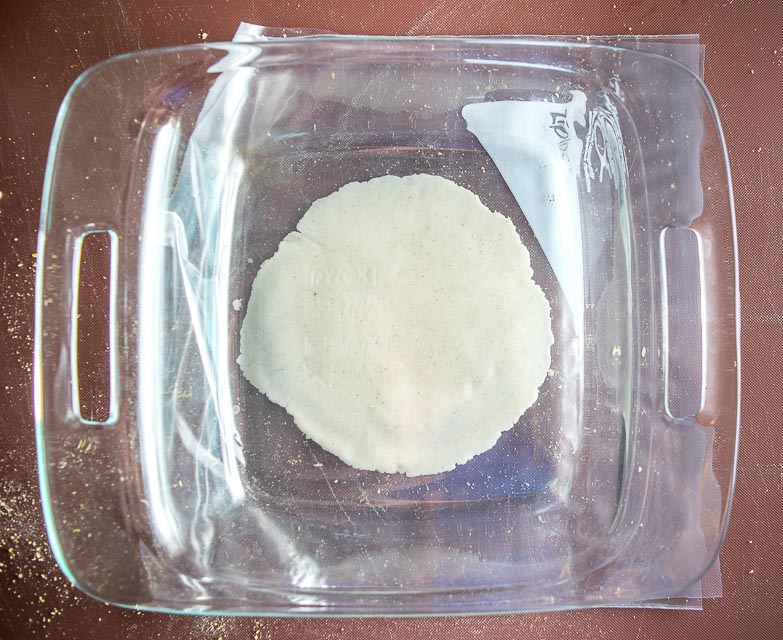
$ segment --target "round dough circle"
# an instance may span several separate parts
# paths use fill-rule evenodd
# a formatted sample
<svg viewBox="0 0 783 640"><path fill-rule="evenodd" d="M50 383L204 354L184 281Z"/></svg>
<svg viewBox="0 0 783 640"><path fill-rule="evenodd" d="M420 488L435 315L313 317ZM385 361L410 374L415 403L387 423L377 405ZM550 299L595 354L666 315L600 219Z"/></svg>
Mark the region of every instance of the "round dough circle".
<svg viewBox="0 0 783 640"><path fill-rule="evenodd" d="M420 174L403 177L388 176L348 184L314 203L272 257L263 263L256 277L241 330L239 363L248 381L291 414L301 431L348 464L360 469L420 475L448 471L492 447L534 402L549 367L553 339L548 300L533 280L529 254L510 219L489 210L474 193L442 177Z"/></svg>

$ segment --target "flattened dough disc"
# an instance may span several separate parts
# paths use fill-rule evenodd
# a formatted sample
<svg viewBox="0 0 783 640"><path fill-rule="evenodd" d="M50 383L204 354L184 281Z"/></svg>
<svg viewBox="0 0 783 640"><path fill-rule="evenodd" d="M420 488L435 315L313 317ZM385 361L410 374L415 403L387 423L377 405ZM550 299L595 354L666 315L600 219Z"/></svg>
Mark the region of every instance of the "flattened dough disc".
<svg viewBox="0 0 783 640"><path fill-rule="evenodd" d="M314 203L293 231L281 243L275 255L263 263L255 279L241 331L239 364L248 380L274 402L286 408L306 435L350 465L360 469L421 475L447 471L492 447L534 402L549 367L552 338L549 302L534 281L529 254L510 219L485 207L475 194L444 178L422 174L403 177L388 176L348 184Z"/></svg>

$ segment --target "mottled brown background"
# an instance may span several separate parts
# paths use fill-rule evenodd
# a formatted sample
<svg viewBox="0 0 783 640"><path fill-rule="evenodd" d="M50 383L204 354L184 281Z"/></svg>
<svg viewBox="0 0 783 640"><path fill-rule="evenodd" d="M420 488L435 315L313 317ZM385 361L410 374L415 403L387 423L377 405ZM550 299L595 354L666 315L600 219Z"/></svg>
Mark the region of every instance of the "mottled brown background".
<svg viewBox="0 0 783 640"><path fill-rule="evenodd" d="M783 4L776 0L600 0L569 3L563 0L320 1L72 0L0 0L0 391L0 638L111 638L224 639L447 638L451 640L481 637L503 640L534 638L783 638L782 586L783 572L783 430L779 421L783 404L783 190ZM44 165L55 114L67 88L81 71L104 58L133 49L230 39L240 19L273 26L299 26L368 34L617 33L700 33L706 48L705 80L714 95L725 129L734 177L741 257L743 378L742 440L737 492L728 535L722 554L724 598L705 602L704 612L612 610L440 619L317 620L180 617L124 611L88 599L63 580L46 545L38 499L30 384L33 316L34 259Z"/></svg>

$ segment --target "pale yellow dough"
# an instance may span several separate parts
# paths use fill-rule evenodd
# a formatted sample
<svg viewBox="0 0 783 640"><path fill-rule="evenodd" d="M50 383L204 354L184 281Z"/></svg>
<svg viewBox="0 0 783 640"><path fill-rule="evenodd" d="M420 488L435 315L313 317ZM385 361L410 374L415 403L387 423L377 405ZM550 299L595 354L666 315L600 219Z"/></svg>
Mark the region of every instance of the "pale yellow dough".
<svg viewBox="0 0 783 640"><path fill-rule="evenodd" d="M510 219L485 207L475 194L444 178L421 174L402 177L387 176L348 184L314 203L293 231L282 241L276 254L263 263L255 279L241 331L239 364L248 380L274 402L286 408L302 432L352 467L413 476L448 471L492 447L535 401L549 368L552 339L549 302L534 281L529 254Z"/></svg>

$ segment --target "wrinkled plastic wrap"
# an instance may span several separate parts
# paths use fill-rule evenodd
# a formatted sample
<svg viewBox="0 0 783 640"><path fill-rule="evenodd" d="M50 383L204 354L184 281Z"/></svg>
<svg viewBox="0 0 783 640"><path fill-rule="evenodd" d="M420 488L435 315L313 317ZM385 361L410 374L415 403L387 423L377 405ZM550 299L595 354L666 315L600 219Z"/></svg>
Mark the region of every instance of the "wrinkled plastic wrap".
<svg viewBox="0 0 783 640"><path fill-rule="evenodd" d="M537 108L547 118L547 102L527 101L506 103L519 109L519 113L499 115L495 112L488 114L484 126L478 114L473 116L473 129L469 117L463 112L470 130L477 136L497 164L524 212L534 212L548 197L562 197L563 186L559 176L569 171L556 169L552 180L558 184L543 188L539 196L531 195L543 179L530 168L517 166L521 154L493 154L492 141L501 139L523 123L528 136L536 136L538 129L528 126ZM185 165L192 171L179 179L186 189L198 188L198 184L230 169L223 164L221 158L208 153L213 141L226 135L225 128L242 103L251 100L260 100L260 95L248 93L246 79L242 72L226 74L216 82L200 116L189 151L193 160ZM581 236L563 232L564 228L575 229L579 227L579 212L568 213L573 204L558 203L545 220L528 219L555 271L571 305L583 305ZM648 36L508 36L499 37L568 41L610 45L640 50L672 58L703 78L704 47L700 45L698 35ZM701 608L701 598L722 596L719 562L717 561L704 579L679 596L665 599L641 602L632 606L695 609ZM241 22L234 38L234 42L257 43L276 38L301 38L332 35L325 31L295 28L268 27ZM587 172L619 171L605 165L602 158L595 165L585 164ZM599 107L589 114L590 123L600 122L603 113ZM693 178L698 181L698 155L693 155ZM582 162L582 144L578 140L575 163ZM622 96L622 86L618 78L611 90ZM438 99L435 95L429 96L424 85L421 100ZM530 176L515 189L516 181L521 174ZM501 131L494 130L482 135L481 128L490 125ZM223 434L230 442L239 438L234 432ZM585 106L581 110L581 125L585 126ZM550 123L542 121L541 131L546 132ZM561 217L553 223L550 216L555 212ZM698 148L698 140L692 140L694 148ZM605 121L612 122L611 115ZM284 90L280 85L275 90Z"/></svg>

